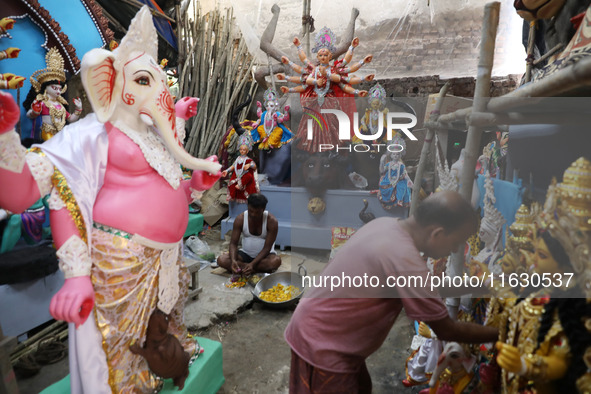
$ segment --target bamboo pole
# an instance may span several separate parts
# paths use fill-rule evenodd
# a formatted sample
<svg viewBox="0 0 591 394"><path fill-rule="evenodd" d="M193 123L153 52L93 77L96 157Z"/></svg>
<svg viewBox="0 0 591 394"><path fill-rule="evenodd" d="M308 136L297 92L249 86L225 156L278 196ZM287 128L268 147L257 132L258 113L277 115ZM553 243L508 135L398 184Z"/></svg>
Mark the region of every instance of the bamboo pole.
<svg viewBox="0 0 591 394"><path fill-rule="evenodd" d="M574 89L586 86L591 86L591 59L582 59L573 65L555 72L534 83L523 86L501 97L496 97L488 99L488 103L484 112L491 112L496 113L509 110L524 104L524 98L528 98L528 105L535 105L535 101L530 98L537 98L554 96L566 93ZM462 109L449 114L443 115L439 118L438 122L442 125L449 123L455 120L464 118L474 110L471 108Z"/></svg>
<svg viewBox="0 0 591 394"><path fill-rule="evenodd" d="M233 20L233 13L231 8L224 13L217 9L203 16L198 6L195 12L195 22L189 23L187 16L183 22L188 28L185 43L187 60L186 66L181 75L183 94L201 98L197 114L188 124L189 131L186 149L190 153L200 158L217 152L217 143L225 132L232 107L236 104L236 100L241 99L245 96L247 87L246 82L252 80L251 71L253 63L244 39L237 33Z"/></svg>
<svg viewBox="0 0 591 394"><path fill-rule="evenodd" d="M67 328L66 322L61 321L57 321L52 324L33 336L24 341L19 344L13 349L12 354L14 354L24 349L37 341L45 336L47 336L54 331L59 330L62 328Z"/></svg>
<svg viewBox="0 0 591 394"><path fill-rule="evenodd" d="M177 24L176 29L176 33L178 40L178 54L177 71L179 76L185 68L186 55L185 54L185 45L184 41L188 36L183 35L184 18L182 18L180 7L180 0L175 0L174 6Z"/></svg>
<svg viewBox="0 0 591 394"><path fill-rule="evenodd" d="M310 16L311 4L311 0L303 0L303 12L302 16L303 32L303 36L305 47L305 52L307 57L310 58L310 25L308 22Z"/></svg>
<svg viewBox="0 0 591 394"><path fill-rule="evenodd" d="M564 47L564 45L560 43L555 46L539 58L534 61L533 64L534 67L553 55Z"/></svg>
<svg viewBox="0 0 591 394"><path fill-rule="evenodd" d="M472 107L467 108L461 109L451 113L442 115L437 119L438 122L443 123L450 123L456 121L461 121L466 122L466 118L472 111Z"/></svg>
<svg viewBox="0 0 591 394"><path fill-rule="evenodd" d="M33 343L20 351L16 353L13 352L11 356L11 364L15 364L19 359L28 354L36 352L39 348L40 343L44 340L49 338L51 336L47 335L47 336L43 337ZM68 335L68 331L67 327L66 327L51 335L55 337L59 342L63 341Z"/></svg>
<svg viewBox="0 0 591 394"><path fill-rule="evenodd" d="M527 54L526 61L526 70L524 80L525 84L531 80L531 75L533 66L533 62L535 39L535 34L537 23L535 20L530 22L528 36Z"/></svg>
<svg viewBox="0 0 591 394"><path fill-rule="evenodd" d="M479 112L485 112L487 104L487 99L490 95L490 87L491 73L493 65L496 34L499 20L500 6L500 2L492 2L485 5L481 43L474 99L474 111ZM464 162L460 179L460 193L466 200L471 201L474 178L474 174L482 132L482 128L474 126L469 126L465 150ZM450 276L461 276L463 272L464 255L463 248L451 254L451 269ZM446 303L450 315L453 319L457 318L457 314L459 305L459 298L447 298Z"/></svg>
<svg viewBox="0 0 591 394"><path fill-rule="evenodd" d="M471 113L469 120L469 124L478 127L501 125L536 124L571 124L588 125L589 121L589 115L581 112L569 112L562 111L558 112L532 113L508 112L510 113Z"/></svg>
<svg viewBox="0 0 591 394"><path fill-rule="evenodd" d="M427 159L435 132L433 128L428 128L421 151L420 157L415 176L413 190L411 200L410 215L413 215L418 205L423 174ZM430 121L436 121L439 115L443 102L445 96L450 85L450 83L446 82L440 91L434 108L430 114Z"/></svg>

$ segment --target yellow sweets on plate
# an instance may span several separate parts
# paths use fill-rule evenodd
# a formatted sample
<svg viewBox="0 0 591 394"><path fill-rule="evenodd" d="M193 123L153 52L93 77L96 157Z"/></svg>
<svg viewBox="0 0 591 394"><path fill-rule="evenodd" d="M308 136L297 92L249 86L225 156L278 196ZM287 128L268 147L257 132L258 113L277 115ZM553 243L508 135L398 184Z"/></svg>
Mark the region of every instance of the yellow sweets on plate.
<svg viewBox="0 0 591 394"><path fill-rule="evenodd" d="M274 303L287 301L299 295L302 291L297 287L292 285L286 286L280 283L271 288L260 293L259 298L267 302L272 302Z"/></svg>

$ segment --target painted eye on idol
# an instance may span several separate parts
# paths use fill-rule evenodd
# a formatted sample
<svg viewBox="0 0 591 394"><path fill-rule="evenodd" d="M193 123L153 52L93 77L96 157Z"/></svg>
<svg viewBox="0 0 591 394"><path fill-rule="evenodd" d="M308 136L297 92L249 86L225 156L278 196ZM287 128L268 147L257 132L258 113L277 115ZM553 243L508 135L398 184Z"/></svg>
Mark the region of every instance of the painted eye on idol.
<svg viewBox="0 0 591 394"><path fill-rule="evenodd" d="M149 86L150 84L149 78L146 76L141 76L137 78L136 77L135 82L140 85Z"/></svg>

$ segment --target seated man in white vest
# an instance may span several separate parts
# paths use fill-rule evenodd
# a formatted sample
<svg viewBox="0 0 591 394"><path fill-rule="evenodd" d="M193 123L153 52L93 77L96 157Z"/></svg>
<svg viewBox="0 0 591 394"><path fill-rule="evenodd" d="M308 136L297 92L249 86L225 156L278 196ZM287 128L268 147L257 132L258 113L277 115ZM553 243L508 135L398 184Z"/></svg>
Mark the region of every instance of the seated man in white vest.
<svg viewBox="0 0 591 394"><path fill-rule="evenodd" d="M278 232L278 221L272 214L265 210L268 200L264 195L256 193L249 196L247 200L247 211L237 216L234 222L230 244L229 251L220 255L217 260L219 266L224 268L230 272L247 276L260 272L274 272L281 264L281 259L275 251L275 242ZM238 244L242 234L242 248L238 250Z"/></svg>

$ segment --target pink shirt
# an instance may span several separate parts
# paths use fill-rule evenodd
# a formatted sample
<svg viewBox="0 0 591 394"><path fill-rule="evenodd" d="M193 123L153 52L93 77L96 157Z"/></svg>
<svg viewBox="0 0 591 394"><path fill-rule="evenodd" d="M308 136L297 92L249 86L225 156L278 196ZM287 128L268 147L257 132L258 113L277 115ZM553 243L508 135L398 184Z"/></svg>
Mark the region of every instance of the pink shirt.
<svg viewBox="0 0 591 394"><path fill-rule="evenodd" d="M412 286L388 287L386 280L388 276L396 277L410 275L427 277L428 269L409 235L394 218L378 218L363 226L346 244L342 246L320 275L328 278L327 287L311 287L297 307L285 332L285 339L294 351L309 364L328 371L339 373L357 372L365 359L382 345L402 308L411 320L434 321L447 317L448 313L440 297L428 287ZM343 278L343 275L350 277L366 278L367 286L353 287L340 286L330 289L331 278ZM376 288L369 285L372 276L374 287L379 277L379 284Z"/></svg>

